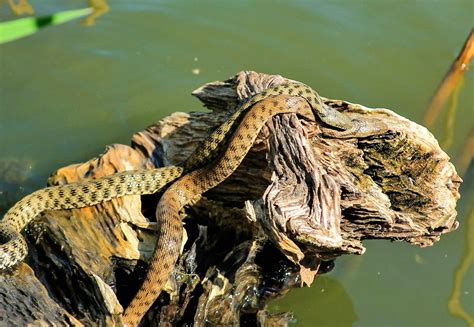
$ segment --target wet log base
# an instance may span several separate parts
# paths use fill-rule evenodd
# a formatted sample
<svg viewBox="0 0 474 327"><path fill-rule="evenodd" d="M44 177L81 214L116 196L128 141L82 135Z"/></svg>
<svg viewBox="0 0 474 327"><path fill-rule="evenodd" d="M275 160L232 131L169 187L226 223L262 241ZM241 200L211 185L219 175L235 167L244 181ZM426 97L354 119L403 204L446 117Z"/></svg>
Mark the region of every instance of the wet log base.
<svg viewBox="0 0 474 327"><path fill-rule="evenodd" d="M174 273L160 297L143 321L144 326L181 325L192 322L198 327L206 324L278 326L292 318L289 314L270 314L264 309L268 300L283 294L293 287L311 284L317 273L331 268L333 260L341 254L364 254L363 239L382 239L408 242L420 246L428 246L457 227L455 206L461 181L449 159L426 129L386 109L371 109L344 101L325 99L326 104L350 116L375 124L383 122L388 129L376 135L344 139L326 136L323 132L325 127L316 122L303 120L292 114L275 117L260 134L258 140L242 164L232 176L183 212L185 243ZM28 228L29 252L27 263L8 273L0 275L0 325L21 325L51 322L60 325L120 325L122 308L131 300L142 280L155 243L155 207L160 194L149 196L128 196L89 208L45 213ZM235 109L239 98L248 96L266 87L284 82L286 78L250 72L242 72L227 81L207 84L193 92L212 112L174 113L133 136L131 146L111 145L102 155L87 162L59 169L48 179L50 185L91 179L121 171L165 166L182 162L203 138Z"/></svg>

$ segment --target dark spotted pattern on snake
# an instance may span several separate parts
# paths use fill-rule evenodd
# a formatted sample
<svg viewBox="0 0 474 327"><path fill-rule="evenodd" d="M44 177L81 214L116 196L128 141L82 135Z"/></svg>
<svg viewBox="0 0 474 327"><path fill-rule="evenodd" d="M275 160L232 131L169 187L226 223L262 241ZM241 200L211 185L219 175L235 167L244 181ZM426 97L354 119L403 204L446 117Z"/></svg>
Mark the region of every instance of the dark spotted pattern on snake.
<svg viewBox="0 0 474 327"><path fill-rule="evenodd" d="M296 82L292 82L269 88L257 94L250 98L228 119L221 125L201 143L186 161L184 165L185 170L188 171L200 167L205 163L216 157L219 152L222 142L232 134L230 132L237 123L242 114L246 109L269 96L282 95L292 95L305 98L309 103L317 116L324 123L328 125L345 131L348 135L359 126L357 126L358 121L352 121L345 115L323 103L318 93L308 86L302 83Z"/></svg>
<svg viewBox="0 0 474 327"><path fill-rule="evenodd" d="M215 162L186 174L171 185L163 194L157 207L156 215L160 220L160 225L158 242L149 266L147 275L137 294L124 312L124 321L127 326L136 326L157 298L172 272L178 258L183 235L180 211L185 205L203 193L219 184L234 172L252 146L261 129L268 120L275 115L285 113L311 113L311 107L304 98L283 95L268 97L254 105L247 113L232 135L227 147Z"/></svg>
<svg viewBox="0 0 474 327"><path fill-rule="evenodd" d="M0 224L0 271L10 268L22 261L27 254L26 242L20 233L23 228L40 213L45 210L53 210L88 207L120 196L138 194L148 194L156 192L164 186L180 176L185 171L189 171L203 166L215 158L225 143L245 111L254 104L272 95L290 95L301 96L309 102L317 116L326 124L343 130L348 135L360 126L355 121L351 121L343 114L323 104L318 94L307 85L300 83L287 83L266 90L253 96L241 105L235 113L203 141L181 167L167 167L144 171L118 173L97 180L50 187L39 190L27 196L14 205L6 214Z"/></svg>
<svg viewBox="0 0 474 327"><path fill-rule="evenodd" d="M182 176L183 172L189 173L172 185L164 194L157 207L157 217L160 227L158 241L154 256L150 264L150 270L143 285L125 313L125 321L132 325L137 324L159 294L172 271L179 253L182 235L182 228L178 213L187 202L218 184L235 170L251 146L265 122L275 114L305 110L311 107L315 115L324 123L332 127L344 130L345 135L351 136L353 132L361 130L360 125L343 114L323 104L318 94L308 86L300 83L287 83L266 90L252 97L202 142L181 167L174 166L141 171L122 172L92 181L49 187L35 192L25 197L11 208L0 223L0 270L8 269L23 260L27 253L26 243L19 232L36 216L44 210L66 209L86 207L126 195L155 193L167 184ZM208 164L217 157L216 163Z"/></svg>
<svg viewBox="0 0 474 327"><path fill-rule="evenodd" d="M23 260L27 253L26 243L20 232L32 219L45 210L81 208L95 205L113 198L135 194L153 194L170 182L181 176L183 168L174 166L170 167L139 171L126 171L91 181L74 183L64 185L54 186L39 190L25 197L14 205L6 214L0 224L0 243L5 243L0 246L0 271L9 268Z"/></svg>

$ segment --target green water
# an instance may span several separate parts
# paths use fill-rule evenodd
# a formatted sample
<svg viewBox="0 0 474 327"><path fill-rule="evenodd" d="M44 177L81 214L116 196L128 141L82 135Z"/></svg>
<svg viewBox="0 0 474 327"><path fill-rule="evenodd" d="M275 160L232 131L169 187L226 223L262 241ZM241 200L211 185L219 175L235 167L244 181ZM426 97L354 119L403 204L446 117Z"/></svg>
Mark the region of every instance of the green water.
<svg viewBox="0 0 474 327"><path fill-rule="evenodd" d="M325 96L374 106L387 107L412 120L420 122L431 95L465 40L474 22L474 2L468 1L144 1L139 2L114 0L109 13L99 18L92 28L81 27L77 22L44 29L32 36L0 46L0 205L6 206L32 190L42 187L50 171L67 164L84 161L102 152L105 145L112 143L128 143L131 134L174 111L202 110L199 102L188 94L205 82L224 79L241 70L252 70L283 75L309 84ZM468 238L465 226L474 201L472 165L463 178L462 197L458 204L460 227L430 248L422 249L404 244L375 241L365 242L368 251L362 257L348 256L338 259L334 270L318 280L313 288L297 289L271 305L273 311L294 311L298 326L467 326L464 321L449 314L446 304L452 289L455 269L462 259ZM466 74L456 113L453 144L445 150L451 155L455 164L469 131L474 128L474 84L472 71ZM86 1L30 1L39 16L86 6ZM474 270L471 266L462 283L460 302L470 315L474 316ZM3 0L0 10L0 21L14 19ZM443 114L432 131L442 139ZM199 69L199 75L193 74L193 69Z"/></svg>

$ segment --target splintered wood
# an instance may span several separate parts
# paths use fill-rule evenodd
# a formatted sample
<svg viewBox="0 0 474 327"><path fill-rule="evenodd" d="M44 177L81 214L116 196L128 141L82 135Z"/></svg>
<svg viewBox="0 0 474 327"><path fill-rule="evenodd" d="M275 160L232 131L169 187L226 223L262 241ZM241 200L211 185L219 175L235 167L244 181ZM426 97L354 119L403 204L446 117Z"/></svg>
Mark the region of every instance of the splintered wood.
<svg viewBox="0 0 474 327"><path fill-rule="evenodd" d="M160 298L144 319L145 325L194 323L197 327L207 324L236 325L244 319L255 324L280 325L292 318L289 314L272 315L265 311L265 303L295 286L312 283L318 270L327 269L333 259L342 254L363 254L365 250L362 241L366 239L382 239L408 242L420 246L428 246L457 227L455 206L461 181L449 159L428 130L386 109L371 109L344 101L325 99L325 103L353 118L373 123L383 121L389 128L381 134L341 139L327 136L319 122L306 120L294 114L278 116L268 123L244 161L231 177L184 211L184 231L187 240L173 275ZM0 294L9 294L7 298L0 296L0 314L8 324L49 323L79 325L111 325L120 323L122 309L136 292L146 271L146 263L156 243L155 207L160 194L149 196L129 196L89 208L44 213L29 229L30 250L28 261L41 281L32 281L35 277L25 265L8 275L0 275ZM227 81L207 84L193 92L213 112L174 113L133 136L131 146L119 145L109 146L104 154L85 163L66 167L55 172L49 180L49 184L59 184L80 180L86 180L120 171L180 164L209 132L223 122L236 107L241 99L288 80L282 77L243 71ZM25 296L36 305L19 315L10 303L25 301ZM49 290L42 290L41 283Z"/></svg>

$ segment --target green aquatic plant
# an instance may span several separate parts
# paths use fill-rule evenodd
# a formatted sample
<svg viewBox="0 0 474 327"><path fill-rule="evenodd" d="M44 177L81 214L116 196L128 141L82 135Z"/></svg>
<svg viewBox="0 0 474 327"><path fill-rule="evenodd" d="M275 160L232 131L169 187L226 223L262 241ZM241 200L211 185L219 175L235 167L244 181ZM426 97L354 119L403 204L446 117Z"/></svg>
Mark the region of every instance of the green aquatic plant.
<svg viewBox="0 0 474 327"><path fill-rule="evenodd" d="M0 22L0 44L12 41L35 33L44 27L61 24L69 21L75 19L88 15L93 11L90 7L81 9L59 12L52 15L40 17L30 17L4 22Z"/></svg>

